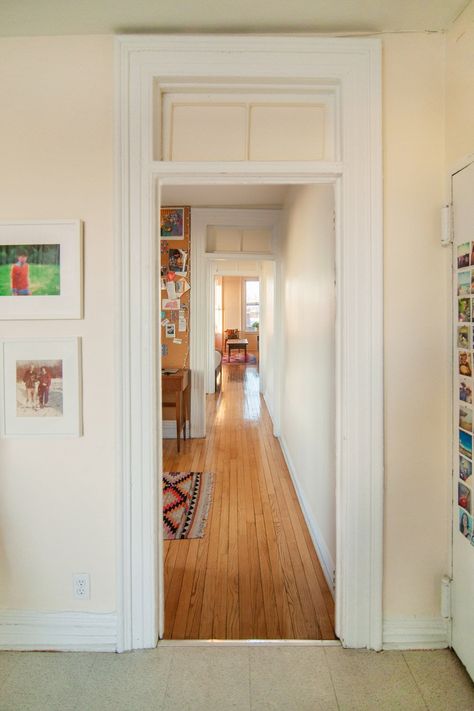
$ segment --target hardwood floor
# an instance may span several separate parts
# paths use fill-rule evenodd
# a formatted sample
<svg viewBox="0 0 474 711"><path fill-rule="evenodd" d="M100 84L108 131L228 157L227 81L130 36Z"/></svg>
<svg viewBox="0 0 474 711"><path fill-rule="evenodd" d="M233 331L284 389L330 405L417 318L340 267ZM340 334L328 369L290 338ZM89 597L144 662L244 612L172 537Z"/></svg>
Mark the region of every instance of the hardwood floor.
<svg viewBox="0 0 474 711"><path fill-rule="evenodd" d="M215 489L205 535L202 539L165 541L165 639L334 639L334 603L312 543L278 441L272 434L272 424L264 402L258 392L258 374L256 366L228 365L223 367L223 390L220 396L208 396L208 436L204 439L187 440L178 456L175 440L163 440L165 471L211 471L215 473Z"/></svg>

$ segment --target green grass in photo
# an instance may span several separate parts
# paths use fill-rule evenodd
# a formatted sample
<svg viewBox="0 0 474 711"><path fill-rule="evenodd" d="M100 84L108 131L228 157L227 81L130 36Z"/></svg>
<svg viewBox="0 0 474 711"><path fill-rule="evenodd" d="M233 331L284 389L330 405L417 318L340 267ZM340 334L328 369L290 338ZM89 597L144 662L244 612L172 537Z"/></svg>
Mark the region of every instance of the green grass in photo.
<svg viewBox="0 0 474 711"><path fill-rule="evenodd" d="M39 265L33 264L29 264L29 271L30 289L32 295L39 296L46 295L55 296L60 294L60 266L56 264ZM0 265L0 296L11 296L11 284L10 277L11 265Z"/></svg>

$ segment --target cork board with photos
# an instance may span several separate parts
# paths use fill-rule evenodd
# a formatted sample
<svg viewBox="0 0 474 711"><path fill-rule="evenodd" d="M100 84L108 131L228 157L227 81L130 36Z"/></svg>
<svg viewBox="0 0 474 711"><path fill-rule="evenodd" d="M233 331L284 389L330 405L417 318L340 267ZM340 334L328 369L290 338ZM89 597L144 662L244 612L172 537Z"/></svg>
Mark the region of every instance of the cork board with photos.
<svg viewBox="0 0 474 711"><path fill-rule="evenodd" d="M458 449L458 475L457 479L458 529L461 535L474 545L472 489L473 445L473 363L474 345L473 341L474 311L474 242L467 242L457 246L456 260L457 264L456 282L457 304L456 332L457 360L455 364L458 382L458 406L456 410Z"/></svg>
<svg viewBox="0 0 474 711"><path fill-rule="evenodd" d="M189 338L191 273L190 254L191 245L190 232L190 207L183 206L177 207L161 207L160 222L161 270L161 334L162 368L189 368Z"/></svg>

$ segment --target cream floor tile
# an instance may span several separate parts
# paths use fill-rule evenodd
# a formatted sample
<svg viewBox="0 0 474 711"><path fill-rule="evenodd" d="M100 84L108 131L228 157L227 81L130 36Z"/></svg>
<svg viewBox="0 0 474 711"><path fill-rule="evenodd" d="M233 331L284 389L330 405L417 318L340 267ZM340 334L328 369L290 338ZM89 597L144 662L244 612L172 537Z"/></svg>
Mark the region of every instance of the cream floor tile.
<svg viewBox="0 0 474 711"><path fill-rule="evenodd" d="M171 667L163 707L163 711L199 711L203 710L210 711L238 709L240 711L250 711L249 684L249 650L245 648L218 648L212 649L200 647L192 648L174 648L171 663Z"/></svg>
<svg viewBox="0 0 474 711"><path fill-rule="evenodd" d="M0 701L0 711L16 710L35 711L73 711L77 701L77 697L91 670L94 658L92 654L78 653L61 653L33 652L31 653L19 653L17 662L1 688Z"/></svg>
<svg viewBox="0 0 474 711"><path fill-rule="evenodd" d="M363 650L350 650L328 647L324 649L328 662L340 711L411 711L426 710L427 706L401 652L370 652Z"/></svg>
<svg viewBox="0 0 474 711"><path fill-rule="evenodd" d="M430 711L472 711L474 707L474 685L463 666L454 653L449 650L437 650L433 651L419 651L404 652L404 656L413 674Z"/></svg>
<svg viewBox="0 0 474 711"><path fill-rule="evenodd" d="M251 648L250 653L251 705L252 711L280 710L289 711L330 711L338 708L328 666L322 647L267 647Z"/></svg>
<svg viewBox="0 0 474 711"><path fill-rule="evenodd" d="M110 709L116 711L152 711L156 709L161 709L171 662L171 656L168 650L147 650L120 654L95 654L94 662L85 687L77 701L75 711L106 711Z"/></svg>
<svg viewBox="0 0 474 711"><path fill-rule="evenodd" d="M17 664L21 656L19 652L0 652L0 689L13 670Z"/></svg>

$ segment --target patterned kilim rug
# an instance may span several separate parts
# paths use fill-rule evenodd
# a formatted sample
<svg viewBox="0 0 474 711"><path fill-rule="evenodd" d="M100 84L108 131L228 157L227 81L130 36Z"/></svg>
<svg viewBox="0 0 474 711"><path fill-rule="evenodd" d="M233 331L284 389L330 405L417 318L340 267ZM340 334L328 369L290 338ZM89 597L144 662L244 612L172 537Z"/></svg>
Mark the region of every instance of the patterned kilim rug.
<svg viewBox="0 0 474 711"><path fill-rule="evenodd" d="M211 472L164 472L163 477L163 523L164 539L169 540L177 539L200 538L204 535L209 510L212 499L214 476Z"/></svg>
<svg viewBox="0 0 474 711"><path fill-rule="evenodd" d="M243 351L232 350L230 360L229 360L227 352L223 354L222 359L222 363L227 364L256 364L256 356L252 353L247 353L247 360L245 360L245 356Z"/></svg>

